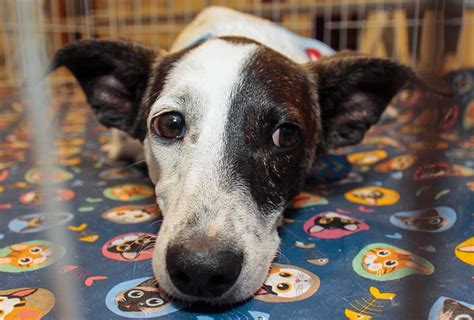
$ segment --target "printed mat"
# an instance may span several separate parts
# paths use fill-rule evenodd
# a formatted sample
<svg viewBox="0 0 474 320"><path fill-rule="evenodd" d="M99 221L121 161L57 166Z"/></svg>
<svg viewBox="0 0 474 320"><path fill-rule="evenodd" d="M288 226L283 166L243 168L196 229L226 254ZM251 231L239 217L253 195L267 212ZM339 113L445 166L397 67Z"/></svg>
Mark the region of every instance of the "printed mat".
<svg viewBox="0 0 474 320"><path fill-rule="evenodd" d="M25 118L25 105L18 96L3 96L0 101L0 319L58 319L58 303L70 299L55 290L51 279L61 277L80 294L72 303L85 319L156 318L171 319L464 319L474 319L474 70L464 70L446 77L457 91L453 98L439 99L417 89L406 89L399 93L381 123L373 128L360 145L320 157L310 172L305 188L288 209L280 229L282 244L265 284L253 299L226 309L202 306L194 306L167 300L154 285L150 259L160 225L159 210L154 204L154 192L144 170L136 165L108 161L104 149L111 134L98 124L75 86L61 86L56 89L53 109L57 114L61 136L55 140L57 162L61 165L54 173L53 181L62 184L54 200L64 204L69 210L47 217L41 209L46 197L37 189L42 177L33 160L30 131ZM53 243L46 232L63 229L69 236L73 249L64 243ZM59 273L51 272L60 260L62 266Z"/></svg>

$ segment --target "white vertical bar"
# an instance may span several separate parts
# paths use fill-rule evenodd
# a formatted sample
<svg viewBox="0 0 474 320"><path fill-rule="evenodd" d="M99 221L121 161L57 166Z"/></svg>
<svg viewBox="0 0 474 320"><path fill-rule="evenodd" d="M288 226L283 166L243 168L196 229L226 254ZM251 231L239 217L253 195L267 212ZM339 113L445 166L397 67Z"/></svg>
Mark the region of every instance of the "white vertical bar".
<svg viewBox="0 0 474 320"><path fill-rule="evenodd" d="M133 6L134 24L133 26L134 40L140 39L140 42L144 42L143 35L143 27L142 14L141 16L142 11L141 0L134 0L133 2Z"/></svg>
<svg viewBox="0 0 474 320"><path fill-rule="evenodd" d="M83 8L84 12L84 16L85 36L86 38L90 38L94 37L94 25L93 10L91 2L93 0L84 0L83 4L84 4Z"/></svg>
<svg viewBox="0 0 474 320"><path fill-rule="evenodd" d="M420 23L419 21L420 7L420 0L416 0L415 6L414 19L413 27L414 27L413 33L412 46L412 50L411 63L410 63L412 67L416 67L418 50L418 31Z"/></svg>
<svg viewBox="0 0 474 320"><path fill-rule="evenodd" d="M345 49L347 48L348 36L348 18L349 20L348 14L349 16L348 9L348 5L346 1L344 0L345 1L341 1L341 14L340 12L341 19L340 38L339 45L340 49Z"/></svg>
<svg viewBox="0 0 474 320"><path fill-rule="evenodd" d="M116 39L117 37L117 25L116 8L116 4L114 0L108 0L107 5L108 9L109 27L109 38Z"/></svg>
<svg viewBox="0 0 474 320"><path fill-rule="evenodd" d="M167 30L168 34L168 39L170 34L173 36L176 34L176 25L174 8L172 0L168 0L167 3L168 8L167 17L168 26L172 26Z"/></svg>
<svg viewBox="0 0 474 320"><path fill-rule="evenodd" d="M43 78L44 64L39 54L41 50L41 44L35 35L39 29L37 8L29 1L15 1L15 9L18 25L18 31L19 42L18 51L20 62L26 85L22 93L28 109L25 113L32 132L33 146L32 150L40 171L44 174L40 187L45 195L45 213L50 214L64 211L66 206L54 201L58 185L51 183L54 158L54 147L53 138L55 125L48 109L50 103L48 95L48 88ZM49 278L53 284L55 296L58 297L55 308L58 314L58 319L80 319L78 304L78 295L71 281L59 274L64 267L61 259L56 263L50 266ZM57 228L47 230L47 237L54 243L68 248L69 253L75 252L74 246L65 228ZM70 254L69 258L74 260L74 254ZM69 259L68 263L75 263Z"/></svg>
<svg viewBox="0 0 474 320"><path fill-rule="evenodd" d="M271 4L272 17L271 20L275 22L277 22L278 18L277 14L277 10L276 5L274 1L272 1Z"/></svg>
<svg viewBox="0 0 474 320"><path fill-rule="evenodd" d="M328 28L328 24L330 25L332 21L332 7L331 0L325 0L324 19L324 43L325 43L330 46L331 44L331 35L332 29Z"/></svg>
<svg viewBox="0 0 474 320"><path fill-rule="evenodd" d="M309 11L311 22L310 37L312 38L316 38L317 30L317 11L316 2L312 2L309 7Z"/></svg>

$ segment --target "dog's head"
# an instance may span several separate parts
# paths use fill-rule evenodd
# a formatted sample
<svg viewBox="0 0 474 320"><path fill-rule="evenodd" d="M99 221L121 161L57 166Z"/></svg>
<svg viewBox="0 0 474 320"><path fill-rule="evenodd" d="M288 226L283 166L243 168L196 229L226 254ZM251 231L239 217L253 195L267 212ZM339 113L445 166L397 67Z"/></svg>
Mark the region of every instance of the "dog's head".
<svg viewBox="0 0 474 320"><path fill-rule="evenodd" d="M319 153L329 149L358 143L370 126L376 123L390 100L407 80L421 81L413 70L396 62L344 53L303 65L299 65L258 43L242 38L226 37L211 39L179 52L171 54L157 54L148 49L130 43L90 40L70 44L56 53L52 68L64 65L71 70L81 85L99 121L106 126L117 128L142 141L151 179L156 185L156 197L164 218L154 251L153 268L161 287L173 296L190 301L199 300L220 303L240 301L251 296L262 284L279 245L277 229L282 212L301 187L308 167Z"/></svg>

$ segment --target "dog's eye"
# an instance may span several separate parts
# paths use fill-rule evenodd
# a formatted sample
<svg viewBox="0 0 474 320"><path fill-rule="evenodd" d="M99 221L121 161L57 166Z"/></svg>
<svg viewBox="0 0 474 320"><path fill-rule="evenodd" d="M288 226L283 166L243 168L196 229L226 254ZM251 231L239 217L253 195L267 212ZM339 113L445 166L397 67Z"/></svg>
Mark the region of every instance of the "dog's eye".
<svg viewBox="0 0 474 320"><path fill-rule="evenodd" d="M184 136L186 129L185 121L183 115L177 112L169 112L160 115L154 118L152 122L155 133L164 138L169 139L180 139Z"/></svg>
<svg viewBox="0 0 474 320"><path fill-rule="evenodd" d="M272 139L275 146L281 148L288 148L293 146L297 144L299 140L299 133L298 129L295 125L291 124L285 123L276 128L272 135Z"/></svg>

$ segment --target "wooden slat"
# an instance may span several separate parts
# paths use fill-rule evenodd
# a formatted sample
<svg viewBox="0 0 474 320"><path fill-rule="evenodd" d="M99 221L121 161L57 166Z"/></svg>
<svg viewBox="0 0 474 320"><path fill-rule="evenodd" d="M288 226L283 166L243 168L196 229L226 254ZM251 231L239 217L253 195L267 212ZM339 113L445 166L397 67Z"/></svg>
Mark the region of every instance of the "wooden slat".
<svg viewBox="0 0 474 320"><path fill-rule="evenodd" d="M444 26L441 25L440 12L432 10L427 10L424 12L420 48L420 61L418 65L418 68L423 71L433 73L440 72L442 68L442 60L444 48Z"/></svg>
<svg viewBox="0 0 474 320"><path fill-rule="evenodd" d="M393 31L394 33L394 38L395 58L404 63L409 64L410 60L410 54L409 41L408 30L407 15L405 10L401 9L398 9L393 12L393 19L395 26Z"/></svg>
<svg viewBox="0 0 474 320"><path fill-rule="evenodd" d="M359 39L359 51L363 53L379 57L387 57L387 51L385 45L383 41L383 34L384 30L389 22L389 14L385 11L378 11L370 12L367 18L366 25L363 30Z"/></svg>

